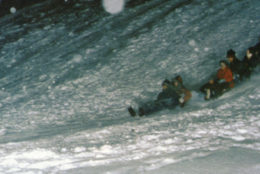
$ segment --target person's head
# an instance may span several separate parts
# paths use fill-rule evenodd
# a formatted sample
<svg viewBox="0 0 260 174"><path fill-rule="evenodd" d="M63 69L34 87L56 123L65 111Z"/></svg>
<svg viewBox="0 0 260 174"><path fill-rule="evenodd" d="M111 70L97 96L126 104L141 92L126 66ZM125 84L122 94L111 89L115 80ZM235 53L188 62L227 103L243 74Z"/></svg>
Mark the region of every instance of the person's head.
<svg viewBox="0 0 260 174"><path fill-rule="evenodd" d="M220 64L219 62L221 69L225 69L227 66L227 62L222 60L221 62L220 60Z"/></svg>
<svg viewBox="0 0 260 174"><path fill-rule="evenodd" d="M175 78L175 80L179 81L181 84L183 82L182 77L179 75L178 74Z"/></svg>
<svg viewBox="0 0 260 174"><path fill-rule="evenodd" d="M231 49L227 51L227 55L226 56L229 62L233 62L233 61L235 58L235 51Z"/></svg>
<svg viewBox="0 0 260 174"><path fill-rule="evenodd" d="M170 83L171 82L167 79L163 81L162 86L163 90L167 89Z"/></svg>
<svg viewBox="0 0 260 174"><path fill-rule="evenodd" d="M212 79L210 79L209 82L210 84L214 84L214 80Z"/></svg>
<svg viewBox="0 0 260 174"><path fill-rule="evenodd" d="M179 81L175 79L175 80L172 81L172 85L177 87L178 86L180 82Z"/></svg>

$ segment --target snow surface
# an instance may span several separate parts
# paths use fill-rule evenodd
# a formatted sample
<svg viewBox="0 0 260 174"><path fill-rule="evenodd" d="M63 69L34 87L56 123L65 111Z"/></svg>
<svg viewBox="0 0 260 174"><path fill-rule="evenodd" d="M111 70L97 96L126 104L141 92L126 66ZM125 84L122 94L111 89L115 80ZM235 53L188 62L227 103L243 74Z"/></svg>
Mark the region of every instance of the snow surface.
<svg viewBox="0 0 260 174"><path fill-rule="evenodd" d="M89 1L80 1L72 6L61 11L58 7L49 10L46 3L37 4L0 19L0 128L0 174L23 173L114 174L151 173L172 174L258 174L260 170L260 90L259 86L260 82L259 69L247 80L219 98L208 102L204 101L197 89L217 70L219 60L225 59L226 51L231 48L235 50L239 58L243 57L247 48L257 43L260 29L260 0L245 1L229 0L215 1L193 0L152 0L128 8L127 3L124 11L117 15L110 15L99 8L93 8ZM166 78L171 78L180 73L187 88L192 89L193 99L182 109L166 110L141 118L131 118L125 109L130 105L136 106L140 103L154 99L161 89L160 84Z"/></svg>

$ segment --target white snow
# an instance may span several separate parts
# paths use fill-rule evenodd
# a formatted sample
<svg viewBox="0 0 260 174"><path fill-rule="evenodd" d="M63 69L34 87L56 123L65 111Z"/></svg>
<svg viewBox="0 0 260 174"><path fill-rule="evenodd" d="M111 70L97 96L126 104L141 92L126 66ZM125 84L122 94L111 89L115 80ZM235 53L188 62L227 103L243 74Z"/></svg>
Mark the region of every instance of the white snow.
<svg viewBox="0 0 260 174"><path fill-rule="evenodd" d="M67 13L51 11L49 15L34 17L24 15L20 16L17 24L13 14L0 20L0 42L4 43L0 50L1 55L0 99L0 173L10 174L17 173L66 173L74 174L87 172L95 174L162 173L206 174L215 172L234 174L259 165L259 128L260 124L259 109L259 72L254 73L252 77L217 99L205 102L202 94L195 91L218 69L218 61L224 58L227 49L232 48L237 51L239 58L243 57L246 47L253 45L257 40L255 33L259 32L260 24L260 0L251 0L244 9L244 1L229 0L220 2L199 0L185 4L175 10L176 1L151 0L128 9L119 15L108 15L101 12L96 14L91 7L78 8L77 14L68 11ZM157 94L161 91L161 83L165 78L172 79L177 73L183 77L185 87L191 88L193 97L184 108L166 109L148 116L131 118L127 112L127 108L130 104L135 107L144 102L156 99ZM124 9L125 1L103 1L104 8L112 14L117 14ZM232 166L233 159L225 159L238 156ZM87 3L79 1L77 7ZM22 24L23 19L30 22ZM253 174L258 172L243 172ZM248 25L250 20L255 21Z"/></svg>

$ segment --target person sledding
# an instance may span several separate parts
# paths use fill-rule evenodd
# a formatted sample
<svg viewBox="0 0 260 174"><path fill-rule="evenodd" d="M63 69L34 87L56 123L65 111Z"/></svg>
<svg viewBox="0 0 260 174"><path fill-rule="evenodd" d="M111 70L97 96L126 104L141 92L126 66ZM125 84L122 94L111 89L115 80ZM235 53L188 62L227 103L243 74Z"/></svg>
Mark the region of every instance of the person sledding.
<svg viewBox="0 0 260 174"><path fill-rule="evenodd" d="M158 95L156 100L147 102L139 106L137 114L136 111L131 107L128 107L128 110L131 116L135 116L138 114L140 116L147 115L161 110L166 108L171 109L172 109L178 105L179 105L179 99L180 97L175 91L172 87L169 80L167 80L167 79L163 81L162 86L162 90Z"/></svg>
<svg viewBox="0 0 260 174"><path fill-rule="evenodd" d="M243 63L237 58L235 54L236 54L234 50L231 49L227 51L227 55L226 55L229 65L229 67L233 74L233 78L236 82L241 81L242 81L243 77L243 73L244 69Z"/></svg>
<svg viewBox="0 0 260 174"><path fill-rule="evenodd" d="M260 35L259 37L259 42L253 47L254 49L254 53L257 59L257 64L259 64L260 62Z"/></svg>
<svg viewBox="0 0 260 174"><path fill-rule="evenodd" d="M211 78L208 82L201 87L200 86L200 91L205 94L205 95L204 99L207 100L216 98L221 95L221 89L219 84L218 84L217 80L212 79Z"/></svg>
<svg viewBox="0 0 260 174"><path fill-rule="evenodd" d="M172 83L171 81L174 91L180 96L182 97L179 99L180 105L181 107L185 107L183 106L191 99L192 95L192 93L183 85L183 81L181 76L179 75L176 76L176 77L172 79Z"/></svg>
<svg viewBox="0 0 260 174"><path fill-rule="evenodd" d="M243 60L244 68L244 75L248 78L250 77L252 72L257 65L259 60L258 60L255 49L254 47L251 47L247 49L246 54Z"/></svg>
<svg viewBox="0 0 260 174"><path fill-rule="evenodd" d="M222 91L223 92L234 87L233 74L229 67L228 66L227 62L223 60L219 62L220 66L220 68L217 73L217 77L218 83L220 86L220 88Z"/></svg>
<svg viewBox="0 0 260 174"><path fill-rule="evenodd" d="M205 94L205 95L204 99L207 100L215 98L219 96L225 92L226 91L234 87L233 74L229 67L228 68L228 63L225 61L223 60L219 62L220 66L220 68L218 69L216 78L212 78L205 84L201 87L200 86L200 91Z"/></svg>

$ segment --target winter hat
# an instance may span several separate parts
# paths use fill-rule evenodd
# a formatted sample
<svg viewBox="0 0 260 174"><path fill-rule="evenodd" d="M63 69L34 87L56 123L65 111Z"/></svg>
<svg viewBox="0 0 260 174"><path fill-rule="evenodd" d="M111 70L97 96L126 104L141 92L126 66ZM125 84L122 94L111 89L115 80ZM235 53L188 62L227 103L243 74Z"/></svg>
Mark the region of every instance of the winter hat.
<svg viewBox="0 0 260 174"><path fill-rule="evenodd" d="M229 57L235 57L235 51L231 49L227 51L227 56L226 54L227 59Z"/></svg>
<svg viewBox="0 0 260 174"><path fill-rule="evenodd" d="M218 64L224 63L227 67L228 65L227 61L223 60L222 60L218 62L220 63Z"/></svg>
<svg viewBox="0 0 260 174"><path fill-rule="evenodd" d="M248 48L249 52L253 54L255 51L254 47L250 47Z"/></svg>
<svg viewBox="0 0 260 174"><path fill-rule="evenodd" d="M166 79L162 82L162 86L165 85L169 85L170 83L171 82L167 79Z"/></svg>

